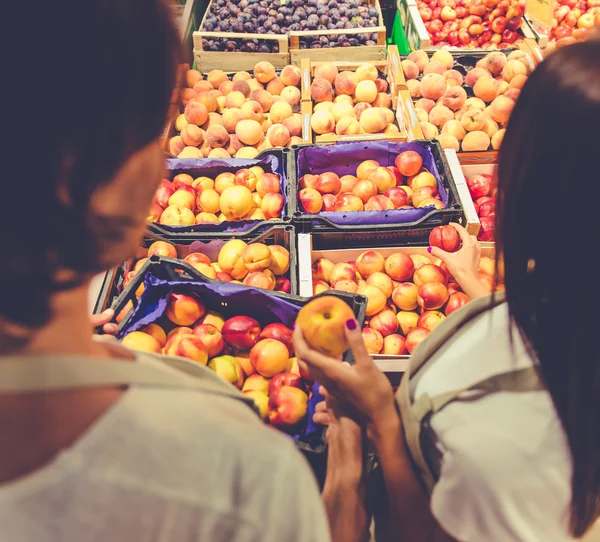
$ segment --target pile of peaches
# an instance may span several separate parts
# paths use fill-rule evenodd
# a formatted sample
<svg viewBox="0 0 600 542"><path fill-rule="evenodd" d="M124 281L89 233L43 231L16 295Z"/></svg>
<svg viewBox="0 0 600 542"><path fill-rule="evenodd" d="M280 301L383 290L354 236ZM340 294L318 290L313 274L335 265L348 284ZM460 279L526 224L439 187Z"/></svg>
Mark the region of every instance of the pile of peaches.
<svg viewBox="0 0 600 542"><path fill-rule="evenodd" d="M481 224L481 227L477 237L481 241L494 241L495 222L496 200L497 189L496 186L496 180L492 175L486 174L477 174L466 179L467 185Z"/></svg>
<svg viewBox="0 0 600 542"><path fill-rule="evenodd" d="M383 166L374 160L366 160L359 164L354 175L345 175L340 178L335 172L327 172L317 175L307 174L300 178L298 198L304 211L312 214L322 212L344 212L386 210L410 208L422 208L432 206L438 209L444 208L444 203L440 200L436 177L424 168L421 155L415 151L409 150L401 153L396 157L394 166Z"/></svg>
<svg viewBox="0 0 600 542"><path fill-rule="evenodd" d="M339 135L337 136L381 133L392 134L400 132L394 123L395 115L391 108L392 103L387 81L372 64L362 64L354 71L347 70L340 72L334 63L325 63L316 67L310 91L314 106L311 121L311 127L314 133L321 135Z"/></svg>
<svg viewBox="0 0 600 542"><path fill-rule="evenodd" d="M316 259L312 265L313 289L315 295L332 289L366 296L368 301L366 312L367 318L362 334L369 353L387 355L404 355L412 353L418 344L450 314L467 303L469 299L441 261L424 255L405 252L395 252L386 257L376 250L367 250L354 261L335 263L325 258ZM492 291L494 287L495 262L491 258L481 257L479 272L479 279Z"/></svg>
<svg viewBox="0 0 600 542"><path fill-rule="evenodd" d="M278 76L273 65L268 62L258 62L252 74L244 71L235 73L231 79L223 70L211 70L204 79L202 74L195 70L189 70L186 75L187 88L182 89L181 95L184 112L176 119L175 128L180 133L169 140L169 150L172 155L181 158L253 158L266 149L302 143L302 120L299 112L301 97L300 86L301 74L300 69L291 65L285 66Z"/></svg>
<svg viewBox="0 0 600 542"><path fill-rule="evenodd" d="M241 169L234 173L228 172L219 173L214 179L204 176L194 179L191 175L183 173L176 175L173 180L163 179L156 192L147 220L170 226L188 226L196 224L204 224L217 223L225 221L277 219L281 217L285 202L284 197L281 193L281 183L279 175L266 172L259 166Z"/></svg>
<svg viewBox="0 0 600 542"><path fill-rule="evenodd" d="M297 360L293 356L292 330L279 323L272 323L263 327L253 318L241 315L226 319L219 313L207 310L200 297L172 291L168 294L165 313L161 319L123 337L122 344L131 349L171 356L183 357L212 369L216 374L236 387L253 400L263 419L279 429L290 432L296 431L306 417L311 381L301 375Z"/></svg>
<svg viewBox="0 0 600 542"><path fill-rule="evenodd" d="M430 58L425 51L414 51L401 63L408 89L414 101L416 113L425 138L430 139L438 138L443 148L451 148L457 151L483 151L500 148L505 131L505 127L523 86L534 67L533 60L526 52L518 50L507 55L498 51L490 53L480 60L465 76L455 68L455 61L451 53L439 49ZM467 91L472 92L473 96L469 97Z"/></svg>
<svg viewBox="0 0 600 542"><path fill-rule="evenodd" d="M209 278L232 283L243 284L247 286L290 293L291 289L291 283L287 276L290 266L290 253L286 248L280 245L268 245L261 243L248 244L242 240L232 239L223 245L218 254L217 260L213 261L202 252L193 252L186 255L183 260L205 276ZM123 283L124 288L128 285L149 258L156 255L175 259L179 257L177 247L167 241L156 241L149 246L145 256L139 259L135 264L132 270L126 273ZM140 286L139 296L143 291L143 286Z"/></svg>

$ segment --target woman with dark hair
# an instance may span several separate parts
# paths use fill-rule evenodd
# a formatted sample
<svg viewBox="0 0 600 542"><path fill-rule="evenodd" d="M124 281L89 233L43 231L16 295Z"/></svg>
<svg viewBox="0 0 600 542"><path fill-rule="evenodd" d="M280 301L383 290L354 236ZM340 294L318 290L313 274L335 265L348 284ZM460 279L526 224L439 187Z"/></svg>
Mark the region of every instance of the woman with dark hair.
<svg viewBox="0 0 600 542"><path fill-rule="evenodd" d="M3 53L3 137L0 284L0 538L1 542L189 541L234 542L327 541L331 536L313 475L290 439L264 426L245 398L207 368L179 359L132 353L114 344L94 341L87 303L88 284L95 274L132 256L144 234L148 210L164 169L164 157L159 140L172 91L179 42L163 0L31 0L24 15L22 3L12 2L3 7L2 49Z"/></svg>
<svg viewBox="0 0 600 542"><path fill-rule="evenodd" d="M480 297L445 319L416 350L395 401L390 384L368 356L355 322L349 321L347 335L357 362L351 368L310 349L298 328L295 333L296 353L332 396L347 402L355 411L377 453L386 492L380 504L388 508L389 531L377 539L416 541L552 542L578 539L588 533L589 540L599 540L600 533L590 534L600 516L600 368L595 311L600 304L600 291L588 269L592 268L597 216L584 202L561 197L571 187L592 205L600 199L600 185L594 182L600 142L595 128L600 125L600 41L570 45L552 54L531 74L514 108L500 153L498 176L497 253L503 258L506 294ZM462 250L451 255L434 248L432 254L442 259L464 290L477 297L482 291L477 279L479 245L456 224L463 240ZM316 417L326 423L333 415L324 406Z"/></svg>

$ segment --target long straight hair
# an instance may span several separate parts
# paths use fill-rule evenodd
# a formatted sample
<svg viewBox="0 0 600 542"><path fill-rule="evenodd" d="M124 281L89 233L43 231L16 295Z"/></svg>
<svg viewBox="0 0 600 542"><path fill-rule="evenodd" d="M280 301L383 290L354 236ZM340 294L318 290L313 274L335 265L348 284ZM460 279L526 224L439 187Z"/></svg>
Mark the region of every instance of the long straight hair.
<svg viewBox="0 0 600 542"><path fill-rule="evenodd" d="M524 86L511 116L500 153L498 176L497 251L503 255L506 292L510 315L539 368L564 429L572 458L570 529L574 536L581 537L600 515L600 357L598 309L600 305L600 278L597 256L600 227L600 140L597 129L600 124L600 40L592 40L568 46L555 52L534 71Z"/></svg>

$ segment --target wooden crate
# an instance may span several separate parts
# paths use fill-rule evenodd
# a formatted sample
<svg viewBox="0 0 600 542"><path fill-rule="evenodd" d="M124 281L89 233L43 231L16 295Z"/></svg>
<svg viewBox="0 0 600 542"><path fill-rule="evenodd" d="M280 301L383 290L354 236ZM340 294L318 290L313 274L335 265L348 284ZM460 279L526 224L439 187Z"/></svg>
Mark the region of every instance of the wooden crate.
<svg viewBox="0 0 600 542"><path fill-rule="evenodd" d="M400 64L400 57L396 46L392 44L389 48L387 59L383 61L341 61L333 62L340 71L346 70L355 71L360 65L371 64L386 76L389 85L388 90L392 100L392 109L395 113L396 121L399 129L399 133L385 134L362 134L350 136L324 135L314 135L314 142L318 144L331 144L343 141L376 141L381 140L406 141L407 137L403 112L398 113L398 106L399 80L404 81ZM310 125L310 117L313 111L313 105L310 93L310 87L316 68L325 62L313 61L305 57L301 60L302 82L302 113L308 120L305 124L304 140L309 142L313 141L313 134Z"/></svg>
<svg viewBox="0 0 600 542"><path fill-rule="evenodd" d="M281 68L289 64L288 35L234 33L230 32L215 32L197 31L193 33L194 45L194 57L196 68L202 72L209 72L215 69L220 69L227 72L234 71L252 71L258 62L267 61L277 68ZM228 39L255 39L278 42L279 48L279 53L239 52L211 51L204 51L201 39L210 37Z"/></svg>
<svg viewBox="0 0 600 542"><path fill-rule="evenodd" d="M386 29L383 19L379 0L367 0L369 4L377 9L379 22L377 27L370 27L345 29L303 31L290 31L290 63L300 66L302 58L307 58L313 62L324 62L329 61L334 62L341 59L350 58L356 62L367 61L380 61L386 59ZM331 35L362 35L360 34L372 33L377 34L377 45L369 46L364 45L360 46L311 49L300 49L300 39L304 37L317 37Z"/></svg>

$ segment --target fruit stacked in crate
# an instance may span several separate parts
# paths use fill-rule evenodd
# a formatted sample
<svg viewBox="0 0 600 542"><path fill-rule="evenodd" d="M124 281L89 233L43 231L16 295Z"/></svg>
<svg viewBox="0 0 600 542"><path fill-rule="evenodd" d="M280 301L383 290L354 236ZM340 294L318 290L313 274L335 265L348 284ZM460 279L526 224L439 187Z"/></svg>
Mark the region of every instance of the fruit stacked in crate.
<svg viewBox="0 0 600 542"><path fill-rule="evenodd" d="M519 38L518 29L522 26L525 9L525 2L518 0L417 0L418 11L430 36L431 45L437 47L447 46L484 49L509 47Z"/></svg>
<svg viewBox="0 0 600 542"><path fill-rule="evenodd" d="M467 185L481 224L477 237L479 241L494 242L496 211L497 179L495 175L483 173L472 175L466 178Z"/></svg>
<svg viewBox="0 0 600 542"><path fill-rule="evenodd" d="M507 123L520 92L534 66L531 56L522 50L513 51L508 54L498 51L489 53L473 66L466 64L473 61L473 56L453 55L449 51L441 50L434 53L430 58L425 51L413 51L401 64L425 139L438 138L443 147L465 152L495 150L500 148Z"/></svg>
<svg viewBox="0 0 600 542"><path fill-rule="evenodd" d="M362 134L378 134L399 135L400 130L395 123L395 116L392 106L392 98L388 91L389 85L384 75L373 64L364 63L355 70L344 70L340 72L335 63L323 63L315 68L314 75L310 88L310 96L314 104L310 122L313 132L318 135L329 136L354 136Z"/></svg>
<svg viewBox="0 0 600 542"><path fill-rule="evenodd" d="M167 294L165 314L155 322L127 334L122 339L122 343L130 349L181 357L208 367L225 380L253 399L263 419L282 430L293 431L305 420L312 381L301 373L294 355L292 340L292 330L280 323L273 323L263 326L254 318L242 315L228 318L216 311L208 311L200 295L181 294L175 290Z"/></svg>
<svg viewBox="0 0 600 542"><path fill-rule="evenodd" d="M177 174L172 180L163 179L156 192L148 218L149 221L169 226L190 226L196 224L208 224L229 221L251 220L256 221L281 218L285 203L285 199L282 193L281 180L278 174L265 172L261 166L253 166L249 168L242 168L235 172L222 172L213 178L205 176L194 178L186 173Z"/></svg>
<svg viewBox="0 0 600 542"><path fill-rule="evenodd" d="M250 244L240 239L233 239L224 243L215 260L211 260L209 256L200 250L188 252L183 260L207 278L259 288L287 293L291 293L291 283L289 278L290 262L290 252L283 246L275 244L254 243ZM139 254L146 254L135 262L132 270L125 275L123 282L123 288L135 277L149 258L156 256L176 259L179 257L177 247L171 243L159 240L154 242L147 249L140 249ZM138 297L143 291L142 284Z"/></svg>
<svg viewBox="0 0 600 542"><path fill-rule="evenodd" d="M434 175L423 167L423 160L418 152L407 150L397 155L394 166L383 166L374 160L364 161L358 165L354 175L345 175L340 178L335 172L326 172L318 175L306 174L300 178L298 198L304 211L308 213L331 212L351 212L434 207L438 209L444 208L438 189L438 182Z"/></svg>
<svg viewBox="0 0 600 542"><path fill-rule="evenodd" d="M335 290L363 295L367 298L366 321L363 330L363 337L369 353L398 356L412 353L419 343L449 315L467 303L469 299L441 261L428 254L425 249L407 249L366 250L353 261L335 263L325 257L317 258L312 264L313 291L315 295L328 291ZM453 226L440 226L432 230L429 242L451 252L460 248L460 238ZM495 286L495 260L488 256L482 256L479 268L479 278L489 290L502 289L501 285Z"/></svg>
<svg viewBox="0 0 600 542"><path fill-rule="evenodd" d="M566 38L572 38L575 40L581 40L585 39L591 35L596 27L600 27L600 2L597 0L561 0L559 1L553 1L553 11L552 28L548 37L553 40L559 41Z"/></svg>
<svg viewBox="0 0 600 542"><path fill-rule="evenodd" d="M175 129L179 134L169 140L169 151L174 156L182 158L255 158L261 151L275 147L285 147L302 142L302 121L299 113L301 97L300 86L301 73L297 66L287 65L278 73L272 64L263 61L256 64L252 74L245 71L238 72L229 77L223 70L213 70L205 77L197 70L189 70L186 77L187 87L182 89L181 96L184 110L175 123Z"/></svg>

